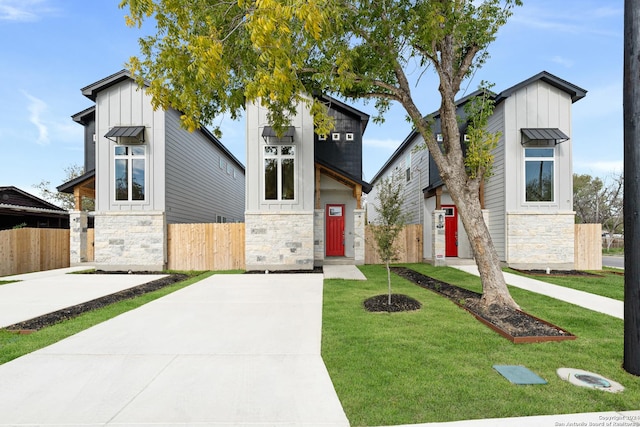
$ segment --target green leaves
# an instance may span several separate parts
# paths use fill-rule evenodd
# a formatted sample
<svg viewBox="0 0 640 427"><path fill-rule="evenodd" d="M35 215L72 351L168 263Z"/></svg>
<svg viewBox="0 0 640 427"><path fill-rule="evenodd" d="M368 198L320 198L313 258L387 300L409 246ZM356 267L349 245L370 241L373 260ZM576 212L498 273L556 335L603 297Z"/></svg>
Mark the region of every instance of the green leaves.
<svg viewBox="0 0 640 427"><path fill-rule="evenodd" d="M376 186L377 192L377 203L373 206L378 214L378 219L376 222L376 231L374 235L377 245L377 249L381 259L386 263L397 259L397 250L395 246L395 241L405 224L405 216L403 212L402 206L404 202L404 189L403 182L399 174L392 174L391 176L382 178Z"/></svg>

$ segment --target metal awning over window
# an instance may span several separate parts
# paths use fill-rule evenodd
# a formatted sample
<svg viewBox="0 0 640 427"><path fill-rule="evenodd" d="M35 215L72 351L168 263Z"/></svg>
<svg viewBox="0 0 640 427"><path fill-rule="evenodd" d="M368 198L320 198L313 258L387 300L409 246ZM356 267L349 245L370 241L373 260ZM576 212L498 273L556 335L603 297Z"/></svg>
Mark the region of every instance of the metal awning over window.
<svg viewBox="0 0 640 427"><path fill-rule="evenodd" d="M555 146L556 145L565 141L566 141L570 138L558 128L521 128L522 136L522 145L529 143L539 143L537 144L548 143L553 140Z"/></svg>
<svg viewBox="0 0 640 427"><path fill-rule="evenodd" d="M144 126L115 126L107 132L104 136L108 139L120 144L144 143Z"/></svg>
<svg viewBox="0 0 640 427"><path fill-rule="evenodd" d="M295 131L295 126L289 126L282 135L278 136L275 130L272 126L266 126L263 128L262 137L268 144L270 140L274 140L277 142L289 142L289 143L293 142Z"/></svg>

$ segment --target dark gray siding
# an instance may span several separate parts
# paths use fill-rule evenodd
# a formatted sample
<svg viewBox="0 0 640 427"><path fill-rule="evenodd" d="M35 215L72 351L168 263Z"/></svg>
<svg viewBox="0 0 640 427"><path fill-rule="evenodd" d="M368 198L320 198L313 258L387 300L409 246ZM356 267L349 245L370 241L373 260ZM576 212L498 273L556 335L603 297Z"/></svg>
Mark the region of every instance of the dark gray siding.
<svg viewBox="0 0 640 427"><path fill-rule="evenodd" d="M331 134L326 135L326 140L319 140L318 135L314 134L315 157L320 160L332 165L356 178L361 179L362 175L362 124L361 120L334 108L330 108L329 113L335 120L335 126ZM353 134L353 140L347 142L346 137L347 133ZM332 137L332 133L337 133L340 139L336 142Z"/></svg>
<svg viewBox="0 0 640 427"><path fill-rule="evenodd" d="M190 133L180 127L179 115L174 109L166 112L166 213L167 223L203 223L218 222L223 218L228 222L244 222L245 180L244 170L199 131Z"/></svg>
<svg viewBox="0 0 640 427"><path fill-rule="evenodd" d="M84 128L85 148L84 168L85 172L95 169L95 137L94 139L95 131L95 119L89 122Z"/></svg>
<svg viewBox="0 0 640 427"><path fill-rule="evenodd" d="M493 174L485 183L485 207L489 212L489 218L488 225L492 239L499 256L500 260L505 260L505 212L506 208L505 201L506 196L505 189L505 146L504 123L504 103L496 108L487 125L487 130L492 133L500 132L502 135L499 141L498 146L493 152L494 156L493 168L492 170Z"/></svg>

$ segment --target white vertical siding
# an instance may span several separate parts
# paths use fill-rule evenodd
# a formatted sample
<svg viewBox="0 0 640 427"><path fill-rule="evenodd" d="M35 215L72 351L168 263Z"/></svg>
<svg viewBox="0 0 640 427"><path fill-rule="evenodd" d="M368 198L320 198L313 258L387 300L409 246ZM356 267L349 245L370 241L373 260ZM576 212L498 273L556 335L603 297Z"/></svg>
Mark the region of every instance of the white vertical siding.
<svg viewBox="0 0 640 427"><path fill-rule="evenodd" d="M291 119L291 125L295 127L294 143L296 152L295 163L296 172L295 183L296 187L295 200L289 201L264 201L264 179L263 148L266 144L262 136L263 128L270 125L267 116L267 109L257 103L247 104L246 120L247 126L247 168L247 178L246 211L274 211L278 212L291 211L313 211L314 205L315 172L314 167L314 130L313 119L307 106L301 102L298 114Z"/></svg>
<svg viewBox="0 0 640 427"><path fill-rule="evenodd" d="M429 185L429 154L426 148L421 150L413 151L416 147L423 144L424 140L420 135L416 135L415 138L402 149L394 155L394 160L389 164L384 173L377 177L375 182L372 182L373 186L372 190L367 196L367 218L370 223L374 223L378 220L378 215L375 208L378 202L377 198L378 196L377 185L383 178L387 178L396 173L402 181L404 186L404 196L403 211L406 215L406 224L415 224L424 223L424 199L422 190ZM409 154L411 155L411 163L410 167L411 175L409 182L406 179L407 162Z"/></svg>
<svg viewBox="0 0 640 427"><path fill-rule="evenodd" d="M244 218L245 183L243 170L199 130L191 133L180 127L180 114L174 110L168 110L166 114L166 209L167 223L183 223L216 222L218 217L224 217L229 222L242 222ZM219 165L222 158L222 169Z"/></svg>
<svg viewBox="0 0 640 427"><path fill-rule="evenodd" d="M572 144L571 139L556 146L555 169L555 203L525 203L524 185L524 149L521 144L521 128L558 128L571 137L571 111L572 103L570 95L542 81L537 81L517 91L504 101L505 117L505 153L506 159L505 176L510 177L506 181L506 212L520 211L545 212L572 211L573 207L572 198Z"/></svg>
<svg viewBox="0 0 640 427"><path fill-rule="evenodd" d="M133 80L126 80L103 90L96 97L96 211L164 211L164 113L160 111L153 111L150 98ZM142 202L114 202L114 175L113 155L115 143L103 136L114 126L134 126L141 125L145 126L146 168L145 192L146 200Z"/></svg>

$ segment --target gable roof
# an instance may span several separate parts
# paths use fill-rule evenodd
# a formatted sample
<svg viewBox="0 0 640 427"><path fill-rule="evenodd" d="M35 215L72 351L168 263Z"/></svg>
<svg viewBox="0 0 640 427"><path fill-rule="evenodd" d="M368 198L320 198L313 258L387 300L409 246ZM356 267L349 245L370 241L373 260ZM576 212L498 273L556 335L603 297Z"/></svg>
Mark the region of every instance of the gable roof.
<svg viewBox="0 0 640 427"><path fill-rule="evenodd" d="M97 95L99 92L126 80L130 79L135 80L131 73L127 70L124 69L117 72L85 87L81 88L81 93L85 96L93 101L96 101Z"/></svg>
<svg viewBox="0 0 640 427"><path fill-rule="evenodd" d="M364 133L370 117L369 115L359 110L336 99L328 95L321 95L316 97L319 100L327 104L329 108L333 108L337 110L342 110L345 114L350 115L357 118L361 121L361 129L362 133Z"/></svg>
<svg viewBox="0 0 640 427"><path fill-rule="evenodd" d="M58 213L62 214L67 212L66 210L20 189L14 186L2 186L0 189L0 207L18 210L22 210L35 212Z"/></svg>
<svg viewBox="0 0 640 427"><path fill-rule="evenodd" d="M517 91L537 81L542 81L567 93L571 96L572 104L586 96L587 91L548 72L543 71L497 94L489 91L496 105L500 103ZM371 182L373 186L377 180L397 159L412 142L415 137L419 135L416 129L412 129L410 133L375 175ZM482 90L477 90L457 100L455 104L458 109L471 99L481 94ZM438 110L426 116L433 119L439 117L439 110Z"/></svg>
<svg viewBox="0 0 640 427"><path fill-rule="evenodd" d="M354 176L327 162L317 158L313 161L318 165L350 181L361 185L363 192L368 194L371 190L373 186L360 178Z"/></svg>
<svg viewBox="0 0 640 427"><path fill-rule="evenodd" d="M501 92L494 98L497 105L498 104L518 90L540 80L567 93L571 96L572 103L574 103L586 96L587 91L571 83L545 71L543 71Z"/></svg>
<svg viewBox="0 0 640 427"><path fill-rule="evenodd" d="M124 69L80 89L81 93L88 98L95 102L97 97L98 93L124 81L131 80L136 80L130 71ZM222 151L238 167L245 173L245 167L206 127L201 126L198 130L214 145ZM72 119L82 125L86 120L91 118L91 115L95 115L95 105L73 115ZM66 187L71 181L61 185ZM147 82L144 84L148 86Z"/></svg>

